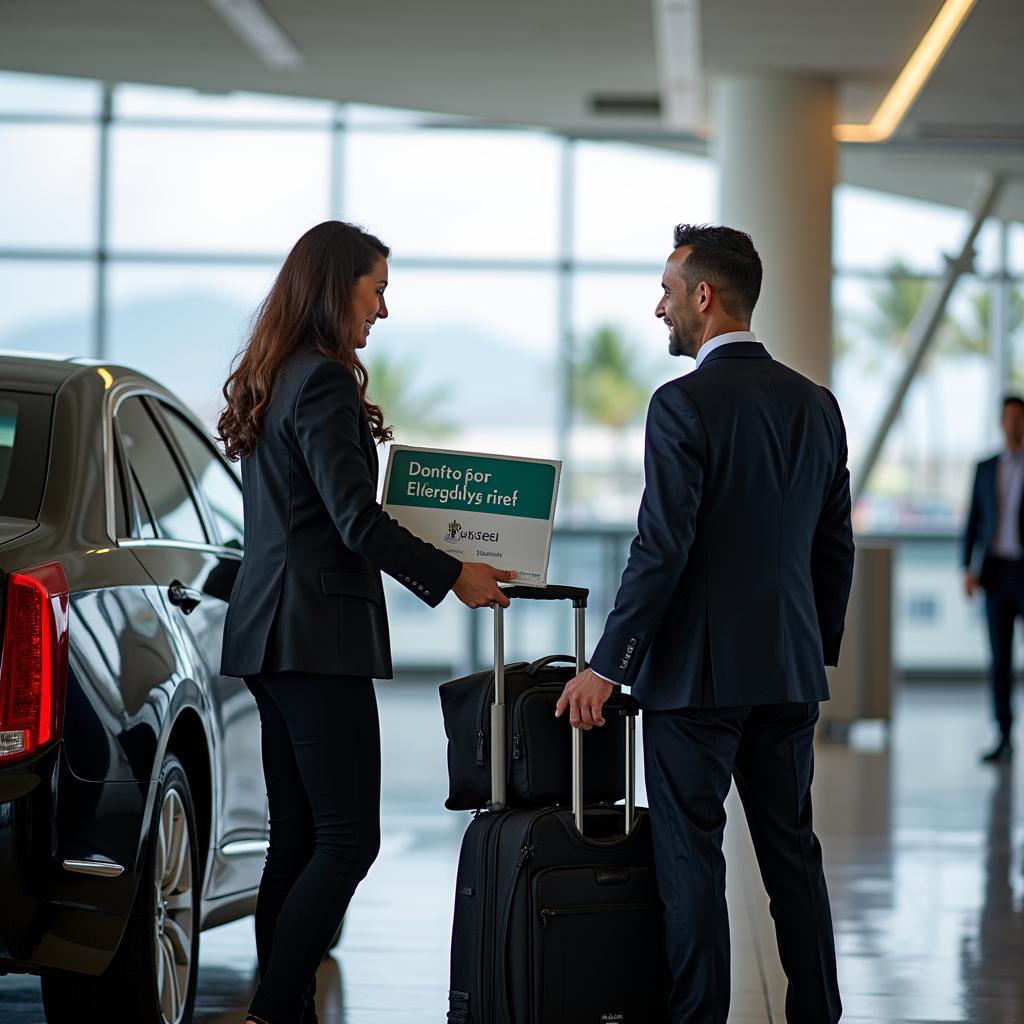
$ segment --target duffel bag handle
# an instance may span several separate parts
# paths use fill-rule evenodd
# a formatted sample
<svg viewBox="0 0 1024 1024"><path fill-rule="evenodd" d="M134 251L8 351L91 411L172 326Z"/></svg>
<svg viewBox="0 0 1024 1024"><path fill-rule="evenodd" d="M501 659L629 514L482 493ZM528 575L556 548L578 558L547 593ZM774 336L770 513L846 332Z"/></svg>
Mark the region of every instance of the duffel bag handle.
<svg viewBox="0 0 1024 1024"><path fill-rule="evenodd" d="M525 668L525 673L532 676L537 674L540 671L552 665L560 663L574 665L578 662L575 657L570 655L557 654L538 659Z"/></svg>

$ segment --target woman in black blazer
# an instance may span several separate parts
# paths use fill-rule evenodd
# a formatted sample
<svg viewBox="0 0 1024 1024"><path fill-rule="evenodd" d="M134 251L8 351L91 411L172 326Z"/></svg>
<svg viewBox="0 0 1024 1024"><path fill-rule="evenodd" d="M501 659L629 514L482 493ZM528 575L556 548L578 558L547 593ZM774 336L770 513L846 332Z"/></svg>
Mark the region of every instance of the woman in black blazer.
<svg viewBox="0 0 1024 1024"><path fill-rule="evenodd" d="M481 564L463 564L400 527L377 504L378 445L392 439L381 409L367 399L367 373L358 357L375 323L389 314L384 300L390 251L381 241L352 225L330 220L311 229L294 246L257 314L244 354L226 382L219 432L229 459L241 459L244 506L245 552L231 596L225 627L221 672L244 677L259 706L270 819L270 843L256 910L256 938L260 980L247 1020L261 1024L310 1024L316 1020L312 997L315 973L355 891L379 850L380 740L372 678L392 677L382 570L433 607L451 590L469 607L509 603L496 585L515 576Z"/></svg>

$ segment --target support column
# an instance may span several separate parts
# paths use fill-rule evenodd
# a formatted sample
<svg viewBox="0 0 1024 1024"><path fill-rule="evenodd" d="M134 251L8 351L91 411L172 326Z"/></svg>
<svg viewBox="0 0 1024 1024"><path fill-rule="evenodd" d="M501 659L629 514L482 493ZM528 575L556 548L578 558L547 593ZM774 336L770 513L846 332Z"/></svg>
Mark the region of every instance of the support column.
<svg viewBox="0 0 1024 1024"><path fill-rule="evenodd" d="M725 75L714 83L713 103L714 147L720 173L720 223L749 232L762 259L765 275L752 326L773 356L821 384L829 384L831 367L832 191L835 178L836 148L831 131L835 122L834 88L830 80L815 76L775 74Z"/></svg>

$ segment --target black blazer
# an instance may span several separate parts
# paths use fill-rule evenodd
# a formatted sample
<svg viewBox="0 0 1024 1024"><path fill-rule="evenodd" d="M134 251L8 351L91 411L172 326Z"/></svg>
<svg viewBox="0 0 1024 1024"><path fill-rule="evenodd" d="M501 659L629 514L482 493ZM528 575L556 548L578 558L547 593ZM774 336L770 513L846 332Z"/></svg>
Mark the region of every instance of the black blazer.
<svg viewBox="0 0 1024 1024"><path fill-rule="evenodd" d="M828 699L825 665L837 663L852 575L854 552L845 430L837 403L828 391L772 359L761 344L738 342L713 350L695 371L661 387L652 398L648 414L645 462L646 487L639 511L638 530L605 631L591 662L599 674L629 687L644 708L723 707Z"/></svg>
<svg viewBox="0 0 1024 1024"><path fill-rule="evenodd" d="M392 677L388 624L381 578L383 569L432 607L439 603L457 579L462 563L412 535L384 513L377 501L378 457L354 376L340 362L303 349L281 368L254 452L242 460L245 549L225 620L221 672L238 677L268 670Z"/></svg>
<svg viewBox="0 0 1024 1024"><path fill-rule="evenodd" d="M964 534L962 560L964 568L973 571L984 585L987 581L986 563L996 536L999 509L998 486L998 475L999 455L980 462L977 466L972 492L972 497ZM1024 538L1024 501L1017 513L1021 537Z"/></svg>

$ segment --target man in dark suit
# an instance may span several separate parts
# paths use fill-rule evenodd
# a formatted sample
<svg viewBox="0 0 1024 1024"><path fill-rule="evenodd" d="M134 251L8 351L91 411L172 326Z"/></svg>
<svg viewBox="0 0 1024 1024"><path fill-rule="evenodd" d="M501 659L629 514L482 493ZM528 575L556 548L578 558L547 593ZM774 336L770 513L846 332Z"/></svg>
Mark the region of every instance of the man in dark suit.
<svg viewBox="0 0 1024 1024"><path fill-rule="evenodd" d="M981 758L985 762L1009 761L1012 756L1012 651L1015 620L1024 613L1024 446L1024 399L1008 395L1003 402L1002 425L1006 446L1003 452L978 464L964 537L963 556L966 592L969 598L984 588L992 658L991 682L995 716L1000 730L1000 739L994 748Z"/></svg>
<svg viewBox="0 0 1024 1024"><path fill-rule="evenodd" d="M728 228L679 225L664 273L656 315L669 326L669 353L696 357L696 370L661 387L652 397L647 420L644 493L633 543L614 606L588 669L568 683L558 705L576 727L603 725L602 708L614 684L630 686L644 710L644 752L659 888L663 900L672 981L672 1024L727 1021L730 955L722 846L726 795L735 777L775 920L781 961L789 980L787 1021L832 1024L841 1014L829 900L811 814L812 744L819 701L829 698L824 666L837 664L854 556L845 430L837 402L829 392L772 359L748 328L761 283L761 262L748 235Z"/></svg>

